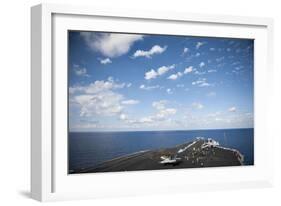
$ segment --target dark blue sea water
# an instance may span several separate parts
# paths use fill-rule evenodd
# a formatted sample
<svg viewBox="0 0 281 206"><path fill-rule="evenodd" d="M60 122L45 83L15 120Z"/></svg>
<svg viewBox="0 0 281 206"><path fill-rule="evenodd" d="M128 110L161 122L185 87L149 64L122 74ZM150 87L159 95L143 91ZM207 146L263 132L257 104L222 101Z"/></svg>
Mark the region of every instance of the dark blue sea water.
<svg viewBox="0 0 281 206"><path fill-rule="evenodd" d="M149 150L154 149L171 147L183 143L191 141L198 137L212 138L219 142L221 146L237 149L244 155L245 158L244 165L254 165L254 129L250 128L251 129L232 129L210 130L174 131L145 131L123 132L69 132L69 170L85 168L94 166L107 160L128 154L144 150Z"/></svg>

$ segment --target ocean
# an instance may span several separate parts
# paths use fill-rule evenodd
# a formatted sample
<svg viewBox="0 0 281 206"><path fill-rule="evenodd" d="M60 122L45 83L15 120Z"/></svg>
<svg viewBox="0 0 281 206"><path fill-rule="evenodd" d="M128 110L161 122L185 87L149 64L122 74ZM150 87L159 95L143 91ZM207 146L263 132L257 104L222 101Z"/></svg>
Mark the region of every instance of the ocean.
<svg viewBox="0 0 281 206"><path fill-rule="evenodd" d="M170 147L187 142L192 141L198 137L211 138L219 142L221 146L239 150L244 156L244 165L254 165L254 128L249 128L247 129L227 129L205 130L172 131L152 131L106 132L69 132L68 146L69 164L68 166L70 171L78 169L93 167L105 161L118 157L141 151Z"/></svg>

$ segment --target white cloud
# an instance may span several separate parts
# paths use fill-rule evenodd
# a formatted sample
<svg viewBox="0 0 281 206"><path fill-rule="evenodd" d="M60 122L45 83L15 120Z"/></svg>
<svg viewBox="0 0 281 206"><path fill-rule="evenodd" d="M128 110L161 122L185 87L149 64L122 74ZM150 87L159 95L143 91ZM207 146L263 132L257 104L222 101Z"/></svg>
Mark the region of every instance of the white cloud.
<svg viewBox="0 0 281 206"><path fill-rule="evenodd" d="M177 112L178 111L174 108L167 108L166 105L169 102L165 100L159 100L161 101L156 101L152 102L152 107L155 108L156 112L152 115L146 116L147 117L142 117L138 119L126 119L126 122L130 124L144 124L148 126L155 126L159 125L159 122L163 123L165 122L169 123L169 117L176 114Z"/></svg>
<svg viewBox="0 0 281 206"><path fill-rule="evenodd" d="M75 64L73 67L74 71L77 76L85 77L89 77L91 75L88 75L87 70L85 67L80 67L80 66Z"/></svg>
<svg viewBox="0 0 281 206"><path fill-rule="evenodd" d="M166 88L166 92L169 94L172 94L173 93L171 89L169 88L167 90Z"/></svg>
<svg viewBox="0 0 281 206"><path fill-rule="evenodd" d="M123 98L123 96L119 94L115 93L111 91L107 91L105 92L101 92L97 94L89 95L91 94L81 95L75 96L74 98L79 105L81 106L80 115L81 116L92 116L96 115L109 116L113 116L121 113L123 109L123 108L120 104L120 102Z"/></svg>
<svg viewBox="0 0 281 206"><path fill-rule="evenodd" d="M154 121L150 118L152 117L144 117L140 119L137 123L151 123Z"/></svg>
<svg viewBox="0 0 281 206"><path fill-rule="evenodd" d="M101 80L101 81L98 80L93 83L92 83L86 87L85 88L85 93L89 94L93 94L105 91L108 91L113 89L117 89L124 88L126 84L124 83L117 83L112 80L105 81Z"/></svg>
<svg viewBox="0 0 281 206"><path fill-rule="evenodd" d="M202 42L197 42L196 47L196 49L198 49L206 43Z"/></svg>
<svg viewBox="0 0 281 206"><path fill-rule="evenodd" d="M192 103L192 106L197 109L203 109L204 107L201 103L197 102L193 102L195 103Z"/></svg>
<svg viewBox="0 0 281 206"><path fill-rule="evenodd" d="M206 63L202 62L199 64L199 67L203 68L202 67L206 65L204 64Z"/></svg>
<svg viewBox="0 0 281 206"><path fill-rule="evenodd" d="M185 47L184 48L182 54L182 56L186 54L189 50L189 48Z"/></svg>
<svg viewBox="0 0 281 206"><path fill-rule="evenodd" d="M126 114L122 113L121 115L120 113L119 119L122 120L127 120L128 118L128 116Z"/></svg>
<svg viewBox="0 0 281 206"><path fill-rule="evenodd" d="M112 63L112 62L110 58L106 58L104 59L99 59L100 63L106 65L104 64L108 64Z"/></svg>
<svg viewBox="0 0 281 206"><path fill-rule="evenodd" d="M147 86L143 84L142 85L141 84L139 88L145 90L151 90L156 89L161 87L158 85L151 86Z"/></svg>
<svg viewBox="0 0 281 206"><path fill-rule="evenodd" d="M212 85L206 82L204 82L200 84L197 86L202 87L208 87Z"/></svg>
<svg viewBox="0 0 281 206"><path fill-rule="evenodd" d="M156 78L158 75L158 73L153 69L151 69L151 70L145 73L145 79L147 80Z"/></svg>
<svg viewBox="0 0 281 206"><path fill-rule="evenodd" d="M152 102L152 106L158 110L160 110L164 109L167 102L166 100L159 100L161 101L156 101Z"/></svg>
<svg viewBox="0 0 281 206"><path fill-rule="evenodd" d="M240 70L244 68L245 67L241 65L236 67L235 66L235 70Z"/></svg>
<svg viewBox="0 0 281 206"><path fill-rule="evenodd" d="M158 45L154 45L151 49L147 51L141 50L137 50L133 55L134 58L141 57L151 58L152 55L156 54L160 54L164 52L165 52L165 51L167 48L167 46L162 47Z"/></svg>
<svg viewBox="0 0 281 206"><path fill-rule="evenodd" d="M236 112L236 107L231 107L227 110L230 112Z"/></svg>
<svg viewBox="0 0 281 206"><path fill-rule="evenodd" d="M174 65L166 66L159 67L157 71L159 76L164 74L170 70L175 68L175 65L173 64Z"/></svg>
<svg viewBox="0 0 281 206"><path fill-rule="evenodd" d="M200 78L196 81L194 81L193 80L192 85L196 85L200 87L208 87L213 85L208 83L206 78Z"/></svg>
<svg viewBox="0 0 281 206"><path fill-rule="evenodd" d="M181 72L178 72L175 74L170 75L167 79L174 80L175 80L183 75Z"/></svg>
<svg viewBox="0 0 281 206"><path fill-rule="evenodd" d="M212 51L215 51L215 48L211 48L208 50Z"/></svg>
<svg viewBox="0 0 281 206"><path fill-rule="evenodd" d="M106 33L85 32L80 32L81 37L82 36L86 43L88 47L95 51L97 51L103 54L104 56L114 58L112 57L117 57L125 54L128 52L135 41L138 41L143 39L143 35L129 34Z"/></svg>
<svg viewBox="0 0 281 206"><path fill-rule="evenodd" d="M195 57L199 57L200 55L200 53L198 51L195 55Z"/></svg>
<svg viewBox="0 0 281 206"><path fill-rule="evenodd" d="M124 108L122 102L123 100L125 104L133 103L137 103L136 102L124 100L124 96L112 90L121 89L125 87L126 83L119 83L115 81L112 77L109 77L108 80L98 80L86 86L75 86L69 88L70 94L70 99L79 106L80 112L80 116L84 116L89 117L98 115L105 116L111 116L120 115Z"/></svg>
<svg viewBox="0 0 281 206"><path fill-rule="evenodd" d="M188 66L190 67L185 68L184 73L185 74L189 73L193 71L193 67L192 66Z"/></svg>
<svg viewBox="0 0 281 206"><path fill-rule="evenodd" d="M156 118L158 119L162 119L168 116L176 114L177 110L174 108L165 108L161 110L158 110L160 111L156 114Z"/></svg>
<svg viewBox="0 0 281 206"><path fill-rule="evenodd" d="M163 120L165 117L176 114L177 110L174 108L166 108L166 104L169 103L165 100L159 100L161 101L156 101L152 103L152 106L157 110L159 111L152 117L152 119Z"/></svg>
<svg viewBox="0 0 281 206"><path fill-rule="evenodd" d="M127 105L132 105L137 104L140 102L137 100L129 99L131 100L125 100L121 102L122 104Z"/></svg>
<svg viewBox="0 0 281 206"><path fill-rule="evenodd" d="M208 73L213 73L218 71L214 69L210 69L209 71L208 69Z"/></svg>
<svg viewBox="0 0 281 206"><path fill-rule="evenodd" d="M78 93L83 92L84 92L85 88L86 87L80 86L75 86L73 87L69 87L69 93L71 94L75 94L73 93L80 92Z"/></svg>
<svg viewBox="0 0 281 206"><path fill-rule="evenodd" d="M218 62L222 62L225 58L223 55L222 57L216 58L217 63Z"/></svg>
<svg viewBox="0 0 281 206"><path fill-rule="evenodd" d="M169 76L168 79L175 80L179 77L178 76L177 74L173 74Z"/></svg>
<svg viewBox="0 0 281 206"><path fill-rule="evenodd" d="M149 71L145 73L145 77L143 77L147 80L151 79L155 79L157 77L162 75L166 73L170 70L175 68L175 67L174 63L173 65L166 66L162 66L160 67L156 70L152 69Z"/></svg>

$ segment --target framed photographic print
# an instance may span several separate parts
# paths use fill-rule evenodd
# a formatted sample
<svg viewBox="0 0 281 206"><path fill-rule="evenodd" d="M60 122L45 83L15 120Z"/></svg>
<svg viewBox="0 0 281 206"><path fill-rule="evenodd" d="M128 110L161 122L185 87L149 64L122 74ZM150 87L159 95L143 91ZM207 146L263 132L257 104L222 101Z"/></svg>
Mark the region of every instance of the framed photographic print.
<svg viewBox="0 0 281 206"><path fill-rule="evenodd" d="M267 121L270 116L270 81L273 75L272 62L272 19L262 18L218 16L187 14L165 14L140 11L124 11L108 9L97 9L47 4L32 7L32 183L32 197L40 201L157 193L266 186L270 186L272 177L272 144L273 138Z"/></svg>

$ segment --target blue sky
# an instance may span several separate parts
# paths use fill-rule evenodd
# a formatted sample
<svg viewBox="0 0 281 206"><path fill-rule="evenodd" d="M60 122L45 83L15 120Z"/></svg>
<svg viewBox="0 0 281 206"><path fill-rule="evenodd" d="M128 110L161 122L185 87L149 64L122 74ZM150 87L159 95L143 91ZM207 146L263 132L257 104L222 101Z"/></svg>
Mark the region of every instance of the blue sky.
<svg viewBox="0 0 281 206"><path fill-rule="evenodd" d="M247 39L218 38L179 36L129 34L69 31L69 54L68 58L69 64L69 131L113 131L168 130L215 129L228 128L253 128L253 51L254 41Z"/></svg>

